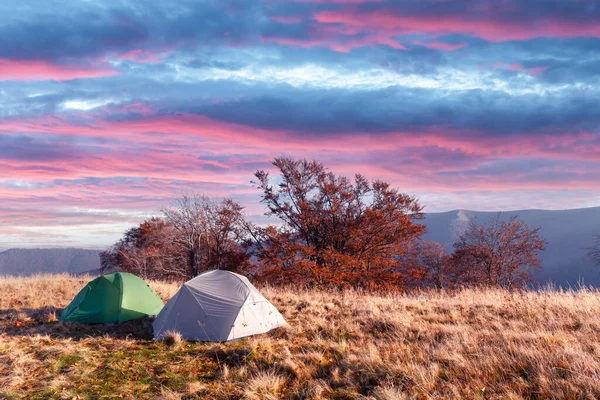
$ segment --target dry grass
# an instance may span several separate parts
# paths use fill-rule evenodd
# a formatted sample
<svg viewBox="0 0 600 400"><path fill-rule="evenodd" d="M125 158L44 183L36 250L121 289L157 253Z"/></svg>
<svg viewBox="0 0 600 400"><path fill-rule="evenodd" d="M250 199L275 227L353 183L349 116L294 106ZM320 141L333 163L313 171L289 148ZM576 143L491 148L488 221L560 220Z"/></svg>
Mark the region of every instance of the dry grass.
<svg viewBox="0 0 600 400"><path fill-rule="evenodd" d="M152 342L150 320L135 321L115 326L85 326L62 323L55 318L88 279L63 276L44 276L31 278L0 278L0 398L57 399L133 398L184 399L280 399L358 398L391 399L467 398L471 399L600 398L600 293L590 290L512 294L499 290L467 290L456 293L431 292L408 295L358 295L352 292L303 291L263 288L264 293L285 316L290 325L266 334L227 343L186 343L175 335L165 342ZM175 293L178 285L150 282L165 300Z"/></svg>

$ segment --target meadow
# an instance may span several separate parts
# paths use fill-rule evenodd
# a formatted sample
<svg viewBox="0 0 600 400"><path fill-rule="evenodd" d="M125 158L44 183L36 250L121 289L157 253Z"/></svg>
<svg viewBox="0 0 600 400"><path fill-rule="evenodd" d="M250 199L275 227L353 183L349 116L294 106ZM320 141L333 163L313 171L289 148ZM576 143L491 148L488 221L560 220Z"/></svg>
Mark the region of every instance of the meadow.
<svg viewBox="0 0 600 400"><path fill-rule="evenodd" d="M600 398L600 291L585 289L570 291L510 292L498 289L467 289L453 292L433 291L406 294L396 293L368 294L351 291L305 290L294 288L258 288L283 314L290 325L264 334L227 343L189 343L174 334L162 342L153 342L150 318L117 325L87 326L60 322L56 317L90 278L62 275L47 275L28 278L0 278L0 399L81 399L114 398L137 399L426 399L444 398L491 399L534 399ZM151 285L166 302L177 290L179 284L151 281Z"/></svg>

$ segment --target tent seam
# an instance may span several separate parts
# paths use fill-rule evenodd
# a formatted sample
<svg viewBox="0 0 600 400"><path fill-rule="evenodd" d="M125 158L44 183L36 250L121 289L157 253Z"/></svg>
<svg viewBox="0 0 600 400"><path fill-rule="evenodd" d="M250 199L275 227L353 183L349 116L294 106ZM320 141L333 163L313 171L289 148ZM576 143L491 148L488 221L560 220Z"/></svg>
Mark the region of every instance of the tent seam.
<svg viewBox="0 0 600 400"><path fill-rule="evenodd" d="M123 277L121 273L118 273L114 276L119 276L119 279L121 283L121 288L117 287L119 291L119 305L118 303L119 310L117 319L117 323L119 323L121 318L121 314L123 309L122 304L123 299L124 283Z"/></svg>
<svg viewBox="0 0 600 400"><path fill-rule="evenodd" d="M212 324L211 317L202 306L196 297L187 285L187 284L182 285L185 286L190 293L194 299L194 300L202 310L206 316L208 321L209 320ZM203 328L205 331L206 333L206 330L207 329ZM208 272L210 272L209 270Z"/></svg>
<svg viewBox="0 0 600 400"><path fill-rule="evenodd" d="M174 297L176 297L175 301L172 308L173 309L180 299L179 296L179 290ZM159 329L157 330L162 331L163 327L165 323L165 321L163 321ZM158 314L157 317L155 318L158 318ZM166 308L166 303L165 306ZM184 284L183 286L185 286ZM161 311L162 313L162 310Z"/></svg>
<svg viewBox="0 0 600 400"><path fill-rule="evenodd" d="M248 287L242 278L237 274L233 272L225 270L217 269L213 270L206 271L198 275L194 278L192 280L197 278L201 276L209 273L213 273L216 271L220 271L225 272L231 275L232 275L240 281L244 286Z"/></svg>
<svg viewBox="0 0 600 400"><path fill-rule="evenodd" d="M233 331L235 324L236 321L249 298L250 296L250 289L245 299L238 311L238 312L233 320L233 324L230 329L227 340L231 340L229 338L233 332ZM240 280L245 286L245 283L240 279Z"/></svg>

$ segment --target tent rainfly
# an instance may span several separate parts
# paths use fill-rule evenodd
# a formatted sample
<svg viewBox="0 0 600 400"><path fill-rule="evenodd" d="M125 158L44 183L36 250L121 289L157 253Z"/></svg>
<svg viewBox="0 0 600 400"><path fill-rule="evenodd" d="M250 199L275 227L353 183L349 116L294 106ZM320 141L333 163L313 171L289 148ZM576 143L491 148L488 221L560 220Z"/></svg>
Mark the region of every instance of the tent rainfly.
<svg viewBox="0 0 600 400"><path fill-rule="evenodd" d="M264 333L287 323L275 307L252 285L246 277L225 270L212 270L203 273L184 284L171 300L170 299L153 323L154 335L155 340L164 337L167 332L172 331L179 332L186 340L223 342L251 335Z"/></svg>
<svg viewBox="0 0 600 400"><path fill-rule="evenodd" d="M162 301L150 286L142 279L132 274L123 272L117 272L98 277L90 282L81 290L67 307L62 311L60 316L63 321L92 324L99 323L118 323L158 314L164 305Z"/></svg>

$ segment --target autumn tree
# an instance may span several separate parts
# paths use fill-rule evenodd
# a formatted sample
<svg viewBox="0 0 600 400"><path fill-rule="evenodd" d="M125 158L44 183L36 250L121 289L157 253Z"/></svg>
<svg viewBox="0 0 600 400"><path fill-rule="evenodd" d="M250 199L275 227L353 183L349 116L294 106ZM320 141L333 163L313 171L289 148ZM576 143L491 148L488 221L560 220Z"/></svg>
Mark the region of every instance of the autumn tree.
<svg viewBox="0 0 600 400"><path fill-rule="evenodd" d="M534 281L531 275L532 270L541 269L538 251L544 250L546 242L539 235L539 228L531 229L522 221L515 217L506 220L501 218L501 214L496 214L484 224L477 224L475 219L470 221L465 232L460 235L458 240L454 245L454 251L452 261L458 279L466 284L478 284L514 288L524 287L526 284Z"/></svg>
<svg viewBox="0 0 600 400"><path fill-rule="evenodd" d="M120 240L109 249L100 253L101 265L103 272L118 270L133 273L146 279L150 278L163 279L181 279L187 276L186 269L186 258L181 252L181 248L174 243L173 238L174 231L163 219L155 217L141 223L139 226L128 229Z"/></svg>
<svg viewBox="0 0 600 400"><path fill-rule="evenodd" d="M411 241L407 245L407 250L405 254L402 258L402 270L406 277L407 284L414 288L418 287L447 288L455 286L457 278L452 262L452 256L446 252L446 248L441 244L436 242L419 239Z"/></svg>
<svg viewBox="0 0 600 400"><path fill-rule="evenodd" d="M173 240L180 247L187 258L187 271L189 277L194 277L204 270L215 269L225 269L229 270L242 269L248 264L248 257L245 251L239 246L244 234L245 219L242 212L243 207L230 199L216 201L205 196L193 195L184 195L174 201L171 207L166 207L162 211L166 221L174 231Z"/></svg>
<svg viewBox="0 0 600 400"><path fill-rule="evenodd" d="M313 161L276 158L273 163L280 173L276 184L272 184L268 172L257 170L253 183L262 193L261 200L267 207L266 215L277 217L282 222L279 227L270 227L262 229L257 240L260 249L258 256L265 268L265 274L271 281L304 283L339 287L348 285L364 287L402 284L404 278L399 269L399 256L405 252L405 243L424 233L424 226L417 224L415 220L422 218L422 209L414 197L402 193L380 180L370 181L358 173L353 180L328 171L323 164Z"/></svg>
<svg viewBox="0 0 600 400"><path fill-rule="evenodd" d="M241 206L229 199L216 201L205 196L186 196L174 200L173 206L162 209L163 218L154 217L126 231L122 239L100 255L103 271L118 270L134 273L145 278L176 279L193 278L204 270L215 269L238 270L244 269L249 263L249 257L241 245L247 223L244 218Z"/></svg>

